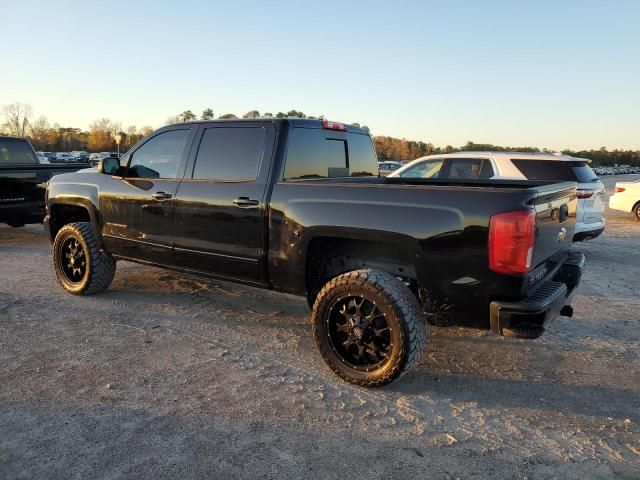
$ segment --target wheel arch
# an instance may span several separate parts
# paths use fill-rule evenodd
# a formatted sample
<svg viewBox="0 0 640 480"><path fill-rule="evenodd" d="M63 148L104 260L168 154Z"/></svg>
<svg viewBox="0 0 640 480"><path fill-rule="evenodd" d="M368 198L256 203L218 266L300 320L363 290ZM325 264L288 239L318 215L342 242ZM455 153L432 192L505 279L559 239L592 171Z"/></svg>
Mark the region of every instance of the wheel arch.
<svg viewBox="0 0 640 480"><path fill-rule="evenodd" d="M412 244L408 244L405 239L390 239L381 234L378 238L358 238L342 236L321 235L313 238L307 244L305 260L305 273L304 278L306 295L308 300L311 304L322 287L333 278L350 271L369 268L374 270L378 270L403 279L408 284L413 286L412 290L417 294L418 273L416 269L416 258L418 254Z"/></svg>
<svg viewBox="0 0 640 480"><path fill-rule="evenodd" d="M64 200L58 201L49 201L48 205L47 224L47 228L50 242L53 242L59 230L66 224L78 222L85 222L90 223L97 243L100 249L103 247L101 240L99 222L99 215L95 206L89 199L79 198L65 198Z"/></svg>

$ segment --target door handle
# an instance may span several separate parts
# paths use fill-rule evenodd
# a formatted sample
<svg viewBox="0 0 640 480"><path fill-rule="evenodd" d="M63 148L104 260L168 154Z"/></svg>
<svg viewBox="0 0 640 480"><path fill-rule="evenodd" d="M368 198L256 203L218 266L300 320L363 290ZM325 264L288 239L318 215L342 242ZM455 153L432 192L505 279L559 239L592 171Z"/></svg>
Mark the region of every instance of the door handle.
<svg viewBox="0 0 640 480"><path fill-rule="evenodd" d="M152 194L152 198L153 198L160 201L165 200L172 198L172 195L165 192L160 191Z"/></svg>
<svg viewBox="0 0 640 480"><path fill-rule="evenodd" d="M259 204L259 200L251 199L248 197L240 197L235 199L232 203L239 207L244 207L255 206Z"/></svg>

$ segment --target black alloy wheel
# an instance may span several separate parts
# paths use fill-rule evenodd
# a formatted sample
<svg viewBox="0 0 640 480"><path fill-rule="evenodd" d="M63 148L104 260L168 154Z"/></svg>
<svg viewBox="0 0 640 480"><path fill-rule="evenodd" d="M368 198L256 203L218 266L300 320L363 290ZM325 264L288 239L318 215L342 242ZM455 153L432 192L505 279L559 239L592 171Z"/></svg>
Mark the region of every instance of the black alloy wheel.
<svg viewBox="0 0 640 480"><path fill-rule="evenodd" d="M330 308L326 320L326 330L331 348L340 360L353 369L364 371L370 371L380 367L389 357L390 351L393 346L391 328L387 322L384 314L372 299L360 296L348 296L337 299Z"/></svg>
<svg viewBox="0 0 640 480"><path fill-rule="evenodd" d="M54 267L58 280L65 290L75 295L85 295L99 292L107 288L113 279L116 268L116 261L112 256L98 247L91 224L87 222L77 222L64 225L56 234L52 250Z"/></svg>
<svg viewBox="0 0 640 480"><path fill-rule="evenodd" d="M403 281L386 272L369 269L362 269L347 272L330 279L318 293L313 307L312 322L314 339L324 360L332 371L348 382L364 387L380 387L400 378L416 364L426 342L426 324L417 298Z"/></svg>
<svg viewBox="0 0 640 480"><path fill-rule="evenodd" d="M78 239L70 236L60 243L57 254L60 258L62 268L62 272L65 278L69 283L78 284L84 279L87 273L87 257L83 247Z"/></svg>

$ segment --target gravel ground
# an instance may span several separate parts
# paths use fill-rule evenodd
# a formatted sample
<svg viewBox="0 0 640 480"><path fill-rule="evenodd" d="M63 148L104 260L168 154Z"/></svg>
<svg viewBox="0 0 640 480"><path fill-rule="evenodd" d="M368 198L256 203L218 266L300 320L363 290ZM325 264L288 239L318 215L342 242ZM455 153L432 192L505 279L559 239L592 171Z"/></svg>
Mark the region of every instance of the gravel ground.
<svg viewBox="0 0 640 480"><path fill-rule="evenodd" d="M541 339L534 341L507 340L486 332L456 328L429 328L430 341L418 367L400 381L380 390L363 390L344 383L326 369L311 339L309 313L303 299L121 262L110 290L88 298L66 295L55 281L47 242L40 225L20 229L0 228L0 478L365 478L624 478L640 478L640 297L637 285L640 256L640 225L631 221L631 215L607 210L608 228L602 237L578 246L587 255L587 268L576 298L574 319L559 318ZM619 178L605 177L608 193Z"/></svg>

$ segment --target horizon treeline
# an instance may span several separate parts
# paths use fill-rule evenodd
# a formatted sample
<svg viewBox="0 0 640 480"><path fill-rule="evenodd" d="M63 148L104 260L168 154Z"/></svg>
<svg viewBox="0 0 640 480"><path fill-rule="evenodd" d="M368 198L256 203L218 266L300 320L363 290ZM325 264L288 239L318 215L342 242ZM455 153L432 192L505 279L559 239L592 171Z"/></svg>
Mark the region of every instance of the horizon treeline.
<svg viewBox="0 0 640 480"><path fill-rule="evenodd" d="M122 123L105 118L100 118L91 123L88 131L72 127L63 127L56 123L51 124L46 117L42 116L32 120L32 108L27 104L16 103L1 107L5 121L0 125L0 133L28 138L37 151L84 151L95 152L116 150L115 136L120 135L120 149L123 153L140 140L155 130L152 126L130 126L123 128ZM553 152L545 148L501 146L489 144L479 144L469 141L464 146L456 147L449 145L438 147L429 142L417 141L387 136L378 136L372 135L379 161L394 160L407 161L428 155L461 151L484 151ZM295 110L273 114L269 112L261 113L256 110L251 110L240 117L230 112L216 116L212 108L206 108L199 117L190 110L186 110L180 114L167 118L165 124L169 124L199 120L225 119L292 118L325 119L323 115L309 116L301 111ZM599 150L576 150L564 149L561 153L592 160L594 166L604 166L625 165L640 166L640 150L609 150L602 146ZM369 131L369 127L355 123L351 124Z"/></svg>

